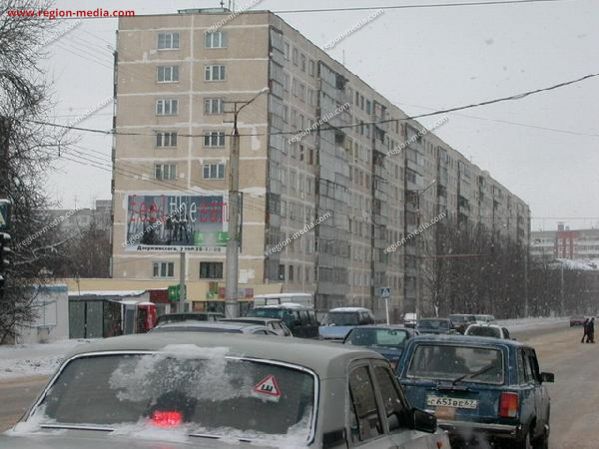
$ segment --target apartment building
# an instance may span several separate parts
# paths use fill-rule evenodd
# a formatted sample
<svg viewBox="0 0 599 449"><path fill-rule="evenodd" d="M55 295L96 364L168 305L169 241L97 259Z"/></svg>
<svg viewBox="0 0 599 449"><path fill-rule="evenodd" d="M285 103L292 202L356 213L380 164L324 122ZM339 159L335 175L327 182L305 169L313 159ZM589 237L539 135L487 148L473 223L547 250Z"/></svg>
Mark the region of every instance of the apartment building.
<svg viewBox="0 0 599 449"><path fill-rule="evenodd" d="M319 309L351 304L383 310L377 294L380 287L391 287L391 305L396 312L414 309L419 292L419 239L411 239L391 252L387 249L442 212L456 220L483 223L503 238L528 240L529 211L526 204L420 124L406 118L406 114L276 15L263 10L233 15L223 8L119 19L115 81L115 122L113 192L113 277L140 279L178 279L179 252L186 251L188 282L208 282L213 289L224 287L225 247L228 236L228 162L231 128L230 101L247 101L266 87L270 93L259 96L239 114L240 146L240 189L243 193L240 286L282 283L285 290L315 292Z"/></svg>
<svg viewBox="0 0 599 449"><path fill-rule="evenodd" d="M531 256L541 260L550 260L558 258L584 261L585 260L599 260L599 229L584 229L572 230L563 223L559 223L556 230L552 231L535 231L531 233Z"/></svg>

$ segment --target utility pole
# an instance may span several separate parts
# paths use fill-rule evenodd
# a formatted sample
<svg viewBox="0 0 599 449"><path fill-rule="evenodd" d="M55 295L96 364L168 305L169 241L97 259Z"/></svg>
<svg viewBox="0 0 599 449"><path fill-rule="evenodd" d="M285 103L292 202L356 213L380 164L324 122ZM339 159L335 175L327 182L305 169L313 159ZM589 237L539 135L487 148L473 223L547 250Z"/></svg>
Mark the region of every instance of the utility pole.
<svg viewBox="0 0 599 449"><path fill-rule="evenodd" d="M560 262L560 269L561 273L560 280L560 316L563 317L565 316L565 302L564 281L564 266L563 262Z"/></svg>
<svg viewBox="0 0 599 449"><path fill-rule="evenodd" d="M264 88L257 93L254 97L247 101L225 101L224 104L233 104L233 110L224 112L233 114L233 132L231 138L231 147L229 161L229 174L228 178L229 190L229 214L228 237L226 252L226 268L225 309L225 314L227 318L235 318L239 316L238 279L238 275L240 242L239 238L240 212L239 171L240 149L240 136L238 128L238 116L242 109L250 104L261 95L269 92L269 88Z"/></svg>
<svg viewBox="0 0 599 449"><path fill-rule="evenodd" d="M180 271L179 294L179 304L182 304L183 312L191 312L191 303L187 300L186 279L186 253L182 250L180 254Z"/></svg>
<svg viewBox="0 0 599 449"><path fill-rule="evenodd" d="M416 191L417 209L417 214L416 241L416 255L417 269L416 292L416 302L415 309L418 319L420 319L421 305L421 262L422 264L425 258L420 259L420 245L423 241L420 230L421 222L421 204L420 197L437 182L435 178L429 185L422 189Z"/></svg>

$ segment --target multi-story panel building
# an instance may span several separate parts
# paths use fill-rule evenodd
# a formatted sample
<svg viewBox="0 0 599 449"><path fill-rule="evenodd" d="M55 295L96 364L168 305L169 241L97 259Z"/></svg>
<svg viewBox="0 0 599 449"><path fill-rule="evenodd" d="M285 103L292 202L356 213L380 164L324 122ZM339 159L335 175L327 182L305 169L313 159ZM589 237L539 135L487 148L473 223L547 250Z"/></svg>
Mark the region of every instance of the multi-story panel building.
<svg viewBox="0 0 599 449"><path fill-rule="evenodd" d="M586 229L572 230L563 223L559 223L556 231L536 231L531 233L531 256L539 259L548 260L559 258L560 259L568 259L584 261L589 260L595 261L599 260L599 229Z"/></svg>
<svg viewBox="0 0 599 449"><path fill-rule="evenodd" d="M208 282L223 285L227 231L227 188L231 101L247 101L268 86L269 94L260 96L240 114L240 189L243 193L242 241L240 259L240 285L282 283L285 290L315 292L319 309L350 304L382 309L376 297L379 287L391 287L391 304L396 311L411 309L419 293L420 260L417 239L410 239L393 251L386 250L443 211L456 220L481 222L505 237L519 238L517 223L504 228L496 219L519 206L526 222L528 207L490 177L394 105L276 15L262 10L232 15L226 10L196 10L167 15L121 18L119 24L115 86L116 98L114 169L114 225L113 276L119 278L178 278L178 251L187 251L188 282Z"/></svg>

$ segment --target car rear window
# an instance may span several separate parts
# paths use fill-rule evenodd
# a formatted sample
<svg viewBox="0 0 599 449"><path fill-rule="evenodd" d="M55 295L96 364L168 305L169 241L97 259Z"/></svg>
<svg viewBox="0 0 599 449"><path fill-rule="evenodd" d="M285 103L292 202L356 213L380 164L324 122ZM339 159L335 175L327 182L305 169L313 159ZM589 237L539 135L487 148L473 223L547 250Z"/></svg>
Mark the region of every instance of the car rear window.
<svg viewBox="0 0 599 449"><path fill-rule="evenodd" d="M408 335L407 331L399 329L384 329L362 328L355 328L350 333L346 343L359 346L390 346L392 347L403 346L406 340Z"/></svg>
<svg viewBox="0 0 599 449"><path fill-rule="evenodd" d="M468 329L467 334L471 336L476 336L489 337L500 338L501 336L500 329L491 327L476 326Z"/></svg>
<svg viewBox="0 0 599 449"><path fill-rule="evenodd" d="M418 323L418 327L424 329L448 329L449 327L449 322L445 320L423 320L419 322Z"/></svg>
<svg viewBox="0 0 599 449"><path fill-rule="evenodd" d="M361 324L359 322L359 312L329 312L326 316L324 320L324 324L327 325L348 326Z"/></svg>
<svg viewBox="0 0 599 449"><path fill-rule="evenodd" d="M502 352L497 348L448 345L422 345L416 346L409 362L407 376L413 378L421 378L447 380L454 380L465 375L463 382L469 382L504 384L504 366Z"/></svg>
<svg viewBox="0 0 599 449"><path fill-rule="evenodd" d="M72 360L64 369L45 397L41 405L42 418L35 416L35 420L54 424L95 425L117 428L132 424L153 427L157 416L174 413L181 417L181 426L187 434L200 433L220 436L259 437L263 435L291 435L305 442L311 433L314 411L315 376L306 371L276 364L235 359L226 357L226 348L201 348L202 356L198 358L198 347L190 345L174 345L191 347L190 350L148 354L126 354L85 357Z"/></svg>

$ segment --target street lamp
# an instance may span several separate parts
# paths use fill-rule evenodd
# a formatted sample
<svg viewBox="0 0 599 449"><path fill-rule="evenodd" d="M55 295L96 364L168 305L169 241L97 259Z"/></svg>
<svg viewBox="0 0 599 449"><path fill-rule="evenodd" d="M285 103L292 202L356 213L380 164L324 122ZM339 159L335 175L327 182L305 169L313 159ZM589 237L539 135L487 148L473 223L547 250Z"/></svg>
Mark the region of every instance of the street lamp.
<svg viewBox="0 0 599 449"><path fill-rule="evenodd" d="M420 319L421 294L421 290L420 286L421 282L421 263L419 251L420 243L421 242L420 235L421 216L420 201L420 197L436 183L436 179L433 179L431 183L424 188L416 191L417 220L416 249L417 275L416 290L416 301L415 308L416 316Z"/></svg>
<svg viewBox="0 0 599 449"><path fill-rule="evenodd" d="M241 110L253 102L261 95L269 92L269 88L265 87L258 92L254 97L247 101L225 101L224 104L233 104L233 110L224 112L233 114L233 130L229 162L229 225L228 229L229 235L226 251L226 277L225 300L225 314L227 318L235 318L239 316L238 286L239 246L240 206L239 177L240 139L238 128L238 116Z"/></svg>

